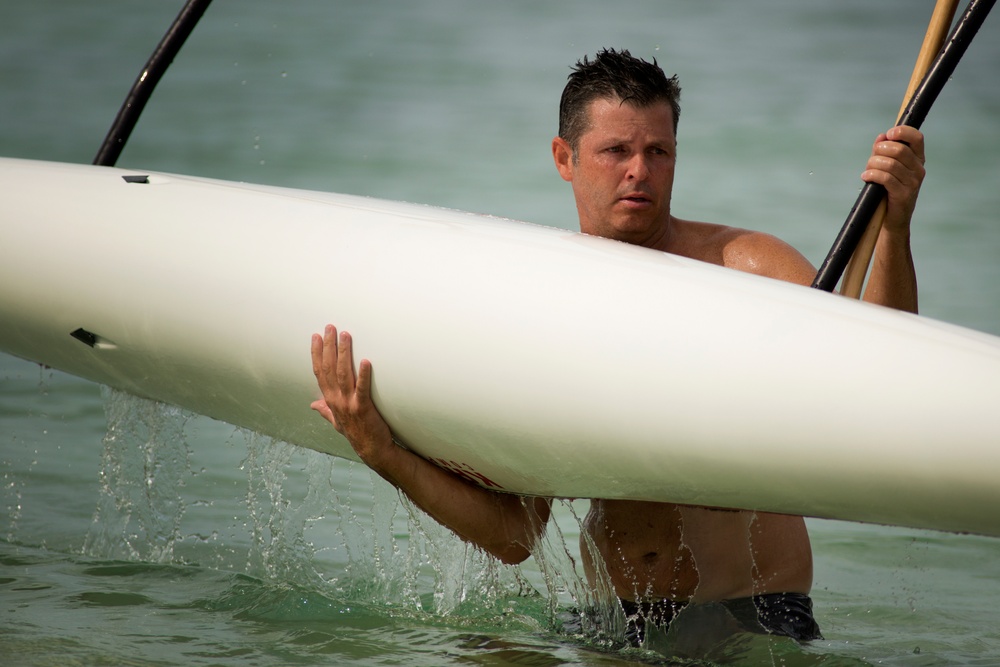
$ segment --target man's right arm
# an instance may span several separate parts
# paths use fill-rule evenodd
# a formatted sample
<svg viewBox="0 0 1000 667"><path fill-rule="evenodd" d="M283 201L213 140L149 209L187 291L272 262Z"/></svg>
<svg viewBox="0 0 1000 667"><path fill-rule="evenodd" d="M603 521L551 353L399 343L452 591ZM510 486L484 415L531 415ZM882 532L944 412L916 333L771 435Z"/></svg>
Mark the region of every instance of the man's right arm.
<svg viewBox="0 0 1000 667"><path fill-rule="evenodd" d="M371 363L362 359L355 376L351 336L328 325L323 336L314 335L311 348L313 367L323 397L311 405L342 434L347 438L362 461L409 497L415 504L465 540L473 543L506 563L517 563L526 559L544 528L550 513L551 499L528 498L492 491L473 484L431 463L412 452L396 445L388 426L371 400Z"/></svg>

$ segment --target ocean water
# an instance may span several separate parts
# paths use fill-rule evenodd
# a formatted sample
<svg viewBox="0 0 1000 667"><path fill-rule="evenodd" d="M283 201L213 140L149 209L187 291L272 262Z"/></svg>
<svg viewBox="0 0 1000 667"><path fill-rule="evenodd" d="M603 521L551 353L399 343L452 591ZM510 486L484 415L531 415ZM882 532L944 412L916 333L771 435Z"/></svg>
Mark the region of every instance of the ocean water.
<svg viewBox="0 0 1000 667"><path fill-rule="evenodd" d="M930 1L888 0L542 2L215 0L156 92L118 164L124 166L407 200L575 228L571 195L550 164L558 98L570 63L605 46L626 47L680 75L684 90L674 211L684 217L761 229L783 237L819 264L853 204L872 139L893 122L933 6ZM143 401L0 354L0 493L5 519L0 539L0 663L14 665L624 665L663 662L672 656L620 648L612 633L581 632L568 622L585 597L576 569L579 504L560 504L542 556L516 568L497 565L435 525L359 466L274 442L174 408ZM814 601L826 639L803 648L766 640L728 645L698 658L698 664L1000 665L1000 541L981 537L811 520L816 566ZM0 155L90 163L131 83L182 3L168 0L36 1L0 6ZM914 246L924 315L1000 335L1000 18L990 17L926 121L928 172L914 224Z"/></svg>

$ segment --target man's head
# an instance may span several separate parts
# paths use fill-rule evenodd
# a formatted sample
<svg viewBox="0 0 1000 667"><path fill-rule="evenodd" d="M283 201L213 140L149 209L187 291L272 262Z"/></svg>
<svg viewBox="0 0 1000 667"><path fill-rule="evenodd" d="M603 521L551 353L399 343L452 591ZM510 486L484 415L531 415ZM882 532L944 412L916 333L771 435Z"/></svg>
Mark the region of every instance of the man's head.
<svg viewBox="0 0 1000 667"><path fill-rule="evenodd" d="M654 59L653 63L631 56L628 50L603 49L591 62L586 56L574 66L561 97L559 115L559 137L563 138L575 151L579 144L579 139L588 128L590 120L588 113L591 102L597 99L611 99L640 108L648 107L661 102L669 103L673 116L673 125L675 135L680 113L680 87L676 76L667 78Z"/></svg>
<svg viewBox="0 0 1000 667"><path fill-rule="evenodd" d="M666 249L671 225L671 199L676 157L676 124L679 114L679 87L675 78L668 79L657 65L634 58L626 51L604 50L592 62L585 58L574 68L562 97L560 116L560 133L552 142L553 159L561 177L572 185L582 232L649 247Z"/></svg>

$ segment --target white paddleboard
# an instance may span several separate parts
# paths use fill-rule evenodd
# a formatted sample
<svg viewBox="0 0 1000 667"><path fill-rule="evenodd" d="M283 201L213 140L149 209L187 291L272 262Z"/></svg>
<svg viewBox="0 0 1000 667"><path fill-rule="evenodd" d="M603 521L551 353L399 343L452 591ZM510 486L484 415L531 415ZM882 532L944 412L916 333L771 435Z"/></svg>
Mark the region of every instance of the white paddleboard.
<svg viewBox="0 0 1000 667"><path fill-rule="evenodd" d="M640 499L753 509L1000 536L1000 339L971 330L608 240L480 215L370 199L121 169L0 158L0 350L83 377L333 455L354 458L348 443L307 406L318 395L309 360L309 336L330 322L354 334L357 356L373 360L375 401L400 440L419 453L488 487L523 494Z"/></svg>

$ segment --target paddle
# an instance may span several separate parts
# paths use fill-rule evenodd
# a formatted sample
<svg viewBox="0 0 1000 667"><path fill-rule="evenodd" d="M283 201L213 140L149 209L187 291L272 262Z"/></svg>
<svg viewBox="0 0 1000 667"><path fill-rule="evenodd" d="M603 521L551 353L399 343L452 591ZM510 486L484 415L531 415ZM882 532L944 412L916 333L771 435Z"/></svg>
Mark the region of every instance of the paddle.
<svg viewBox="0 0 1000 667"><path fill-rule="evenodd" d="M917 86L926 74L934 58L940 51L944 43L948 30L952 23L959 0L938 0L933 12L907 88L901 105L896 117L898 123ZM887 202L883 197L847 267L841 287L841 294L856 299L860 297L862 287L884 219Z"/></svg>
<svg viewBox="0 0 1000 667"><path fill-rule="evenodd" d="M994 4L996 0L972 0L952 32L948 40L910 100L897 124L919 128L949 78ZM811 286L829 292L834 289L865 230L886 193L885 188L878 184L866 183L832 247L822 264Z"/></svg>
<svg viewBox="0 0 1000 667"><path fill-rule="evenodd" d="M152 54L130 90L92 164L102 166L114 166L154 89L212 0L188 0Z"/></svg>

